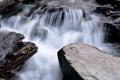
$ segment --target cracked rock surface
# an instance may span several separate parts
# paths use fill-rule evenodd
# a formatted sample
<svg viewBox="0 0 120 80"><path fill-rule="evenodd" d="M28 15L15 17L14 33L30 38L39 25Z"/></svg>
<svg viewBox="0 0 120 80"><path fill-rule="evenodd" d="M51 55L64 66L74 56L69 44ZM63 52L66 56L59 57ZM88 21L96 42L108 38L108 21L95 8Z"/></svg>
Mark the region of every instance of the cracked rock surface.
<svg viewBox="0 0 120 80"><path fill-rule="evenodd" d="M59 61L60 65L63 75L64 79L62 80L119 80L120 78L120 59L119 57L115 57L111 55L101 51L98 49L94 47L81 43L77 43L73 44L66 46L59 51L58 54Z"/></svg>
<svg viewBox="0 0 120 80"><path fill-rule="evenodd" d="M1 78L6 78L4 79L9 80L10 77L14 76L14 74L20 70L21 70L22 67L26 61L36 53L38 48L37 47L34 43L28 42L23 42L21 41L25 38L24 37L22 34L14 32L2 32L1 30L0 34L0 80L1 80Z"/></svg>

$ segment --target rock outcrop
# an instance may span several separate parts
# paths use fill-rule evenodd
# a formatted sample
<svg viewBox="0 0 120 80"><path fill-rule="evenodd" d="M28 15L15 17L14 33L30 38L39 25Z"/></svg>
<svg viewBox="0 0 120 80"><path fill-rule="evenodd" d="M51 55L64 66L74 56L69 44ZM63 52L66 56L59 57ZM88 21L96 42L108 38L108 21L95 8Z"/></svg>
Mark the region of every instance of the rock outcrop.
<svg viewBox="0 0 120 80"><path fill-rule="evenodd" d="M112 44L116 43L114 44L118 43L116 44L120 43L120 37L119 39L120 35L120 1L118 0L96 0L99 4L103 4L101 5L103 6L99 5L100 6L96 8L95 12L102 15L103 17L104 15L103 21L104 19L103 25L104 23L105 41L107 43L112 43Z"/></svg>
<svg viewBox="0 0 120 80"><path fill-rule="evenodd" d="M120 1L118 0L96 0L97 3L103 5L110 4L114 7L120 7L119 4L120 6Z"/></svg>
<svg viewBox="0 0 120 80"><path fill-rule="evenodd" d="M34 4L35 0L3 0L1 1L0 2L0 15L2 15L6 17L9 17L13 15L17 15L16 14L24 12L24 8L26 7L30 7L28 8L26 9L31 10L31 6L30 8L31 4L32 4L32 6L33 10L36 6ZM32 11L31 12L32 14Z"/></svg>
<svg viewBox="0 0 120 80"><path fill-rule="evenodd" d="M37 47L34 43L28 42L23 42L21 41L25 38L24 37L22 34L14 32L0 32L0 78L4 78L7 79L11 77L18 71L22 68L22 66L26 61L27 60L36 53L38 48Z"/></svg>
<svg viewBox="0 0 120 80"><path fill-rule="evenodd" d="M107 23L104 23L105 29L105 34L106 32L105 38L106 43L107 42L114 43L118 43L116 44L120 43L120 18L117 19Z"/></svg>
<svg viewBox="0 0 120 80"><path fill-rule="evenodd" d="M110 18L114 18L113 19L120 17L120 1L118 0L96 0L96 2L100 3L98 4L102 4L105 6L100 6L96 8L96 12L99 13L101 13L106 16Z"/></svg>
<svg viewBox="0 0 120 80"><path fill-rule="evenodd" d="M11 6L17 4L17 0L2 0L4 1L0 1L0 11L2 14L2 11Z"/></svg>
<svg viewBox="0 0 120 80"><path fill-rule="evenodd" d="M120 78L120 58L116 57L113 56L104 52L103 52L96 48L82 43L76 43L74 44L73 44L66 46L59 51L58 54L58 55L60 66L61 67L64 79L62 80L119 80Z"/></svg>

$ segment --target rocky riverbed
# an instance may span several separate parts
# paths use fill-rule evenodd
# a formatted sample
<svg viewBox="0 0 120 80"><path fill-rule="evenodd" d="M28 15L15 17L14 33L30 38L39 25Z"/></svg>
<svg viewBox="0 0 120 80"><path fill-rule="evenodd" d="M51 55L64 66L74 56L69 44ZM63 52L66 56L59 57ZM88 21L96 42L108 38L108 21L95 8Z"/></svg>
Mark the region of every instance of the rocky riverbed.
<svg viewBox="0 0 120 80"><path fill-rule="evenodd" d="M92 1L86 0L46 0L0 0L0 80L4 79L8 80L16 74L22 79L29 80L29 79L34 80L54 80L58 79L59 74L62 77L58 68L57 59L55 59L56 61L51 61L55 58L58 57L59 62L60 66L63 76L63 80L119 80L120 78L119 62L120 52L120 0L90 0ZM106 49L106 53L92 46L101 47L102 43L108 48L110 48L108 52ZM30 63L34 64L27 64L27 69L24 65L28 59L32 57L35 53L35 56ZM54 57L49 53L54 53L58 53L58 56ZM21 71L24 67L26 72L22 72L18 75L17 73ZM46 59L43 55L50 56L50 59ZM23 41L24 37L30 40L31 41ZM1 29L3 28L12 29L11 31ZM88 44L82 44L86 42ZM21 75L23 74L25 73L25 76ZM80 43L75 43L76 42L82 42ZM39 55L42 54L42 57ZM36 76L34 73L35 70ZM53 63L53 62L57 62L57 63ZM55 70L57 71L55 74ZM50 77L54 75L54 77ZM61 49L59 48L64 47ZM74 43L76 44L70 44ZM101 37L102 34L102 39Z"/></svg>

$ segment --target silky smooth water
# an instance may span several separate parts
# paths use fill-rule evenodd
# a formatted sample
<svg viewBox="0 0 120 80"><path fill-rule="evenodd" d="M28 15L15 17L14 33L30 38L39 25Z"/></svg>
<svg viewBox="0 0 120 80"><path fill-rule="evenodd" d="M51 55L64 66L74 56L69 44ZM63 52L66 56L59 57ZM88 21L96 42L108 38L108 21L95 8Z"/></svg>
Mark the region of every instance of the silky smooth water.
<svg viewBox="0 0 120 80"><path fill-rule="evenodd" d="M84 16L83 18L83 11L80 9L67 9L69 10L64 9L64 10L51 13L47 13L40 15L35 15L28 18L24 18L19 15L10 17L9 19L5 21L3 20L0 21L2 29L11 31L15 31L21 33L25 35L25 37L24 41L30 41L35 43L38 47L39 48L37 53L31 58L26 63L23 69L23 70L15 74L17 75L23 80L62 80L62 76L59 65L57 55L57 51L61 49L63 46L76 42L81 42L89 44L97 47L100 49L104 50L108 50L107 46L103 43L104 39L104 34L102 25L100 23L101 18L94 14L89 14L90 19L86 20ZM38 33L42 30L44 32L40 33ZM37 32L36 34L33 33Z"/></svg>

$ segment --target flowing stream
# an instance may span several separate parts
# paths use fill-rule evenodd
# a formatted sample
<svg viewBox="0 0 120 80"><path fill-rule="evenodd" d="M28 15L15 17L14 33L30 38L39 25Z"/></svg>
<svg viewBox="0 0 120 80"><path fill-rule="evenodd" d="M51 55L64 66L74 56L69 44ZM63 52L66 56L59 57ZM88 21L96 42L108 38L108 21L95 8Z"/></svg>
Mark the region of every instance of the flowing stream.
<svg viewBox="0 0 120 80"><path fill-rule="evenodd" d="M57 51L61 49L63 46L76 42L81 42L89 44L97 47L102 50L108 50L108 47L103 43L104 39L104 34L102 25L100 24L101 18L94 14L89 14L90 19L86 20L83 16L84 15L82 9L67 9L69 10L64 9L64 10L51 13L47 13L40 15L35 15L31 17L27 18L24 18L19 15L10 17L8 20L4 21L0 21L1 25L1 29L5 30L18 32L24 34L25 36L24 42L25 41L31 41L35 43L39 48L38 52L29 60L27 62L25 65L24 69L18 73L16 73L21 79L22 80L62 80L62 76L59 65L57 55Z"/></svg>

